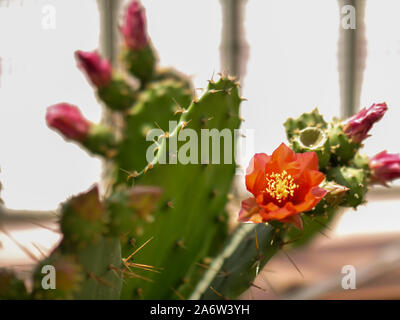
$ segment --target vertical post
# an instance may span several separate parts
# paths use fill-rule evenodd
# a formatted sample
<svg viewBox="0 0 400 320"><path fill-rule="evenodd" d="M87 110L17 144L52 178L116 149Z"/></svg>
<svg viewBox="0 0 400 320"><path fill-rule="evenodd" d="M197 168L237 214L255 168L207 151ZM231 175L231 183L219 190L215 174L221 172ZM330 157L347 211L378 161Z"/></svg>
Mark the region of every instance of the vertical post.
<svg viewBox="0 0 400 320"><path fill-rule="evenodd" d="M114 68L118 68L117 54L118 56L118 16L119 10L123 1L121 0L97 0L99 10L100 22L100 37L99 41L101 54L105 57L108 58ZM113 168L112 163L103 160L101 179L101 193L106 196L111 190L112 181L110 177L113 177ZM120 131L122 122L121 115L111 112L107 109L103 108L102 122L114 129L117 135Z"/></svg>
<svg viewBox="0 0 400 320"><path fill-rule="evenodd" d="M220 49L220 55L222 71L241 79L242 83L246 72L246 68L249 50L249 46L245 38L244 19L247 0L220 0L222 11L222 29ZM241 185L243 177L236 175L233 182L231 191L237 199L240 193ZM236 148L240 148L241 143L239 142L241 138L236 143L240 144Z"/></svg>
<svg viewBox="0 0 400 320"><path fill-rule="evenodd" d="M365 14L365 0L338 0L340 20L339 31L338 54L338 64L341 107L341 117L348 117L356 113L359 107L360 103L361 90L366 58L366 43L364 18ZM355 28L350 28L347 24L346 20L351 18L352 10L355 11Z"/></svg>
<svg viewBox="0 0 400 320"><path fill-rule="evenodd" d="M222 36L220 49L222 70L230 74L241 78L245 73L248 54L248 45L245 39L245 35L243 22L244 18L245 6L248 0L220 0L222 8L222 19L223 23L222 28Z"/></svg>
<svg viewBox="0 0 400 320"><path fill-rule="evenodd" d="M107 57L112 63L115 67L116 62L118 38L118 15L119 9L121 5L121 0L97 0L98 5L99 9L100 21L100 50L103 56Z"/></svg>

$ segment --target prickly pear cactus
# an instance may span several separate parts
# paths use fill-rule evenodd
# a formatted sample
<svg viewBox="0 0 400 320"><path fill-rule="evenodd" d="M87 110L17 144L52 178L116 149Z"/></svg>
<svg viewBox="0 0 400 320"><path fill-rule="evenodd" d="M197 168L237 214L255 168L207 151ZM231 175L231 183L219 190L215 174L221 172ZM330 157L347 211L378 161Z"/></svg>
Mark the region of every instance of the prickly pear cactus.
<svg viewBox="0 0 400 320"><path fill-rule="evenodd" d="M379 154L372 160L358 153L373 123L379 120L387 109L386 104L374 105L346 121L326 122L317 110L304 114L297 119L289 119L285 125L291 149L286 147L286 151L311 154L324 180L317 187L321 196L312 208L299 212L296 219L261 221L259 211L247 212L256 215L251 224L242 224L228 237L225 207L235 171L235 129L240 127L239 107L242 100L239 94L239 83L229 76L221 75L218 80L211 79L200 98L196 97L189 79L173 69L160 69L157 64L156 54L147 34L144 10L137 0L128 5L121 32L124 40L121 56L125 69L138 81L136 86L121 72L112 69L110 63L95 52L89 53L78 51L76 57L78 64L93 86L98 97L111 112L119 115L123 125L115 129L104 123L95 124L84 118L76 106L64 103L49 107L46 117L48 125L61 133L66 139L78 143L90 153L103 158L111 167L104 194L100 195L97 187L69 199L60 206L60 228L64 238L50 255L36 266L33 278L33 289L30 293L11 271L0 270L0 299L215 299L236 298L251 285L257 274L270 258L285 246L298 246L306 243L335 216L340 207L356 207L364 202L368 184L372 181L383 183L397 176L395 162L400 160L389 154ZM285 198L292 194L298 186L287 172L273 175L280 179L280 194L274 203L280 205L282 194ZM56 269L56 287L50 291L43 286L43 271L47 265ZM254 199L242 202L242 210L247 210ZM268 187L277 189L276 181Z"/></svg>
<svg viewBox="0 0 400 320"><path fill-rule="evenodd" d="M136 19L135 25L145 29L143 10L137 1L133 1L128 7L122 32L125 40L122 52L122 60L128 72L140 82L139 87L131 87L118 71L112 70L110 64L96 53L76 52L78 64L95 88L97 95L111 111L119 113L123 121L122 129L117 133L103 123L95 124L85 119L77 107L64 103L50 107L47 114L47 124L63 134L66 139L77 142L92 154L103 157L113 168L107 187L109 191L101 201L96 188L69 200L61 206L61 230L64 238L59 246L50 257L38 266L35 277L33 298L67 298L114 299L120 296L122 277L124 282L120 298L171 299L189 296L187 290L181 290L181 286L195 287L195 279L204 269L196 265L206 258L215 255L225 239L227 230L227 217L224 209L232 180L235 173L234 152L234 130L240 126L239 111L240 100L239 85L234 79L223 75L216 81L210 80L202 96L197 98L187 77L171 69L161 69L156 66L155 53L148 39L136 38L138 33L130 34L129 24ZM46 264L57 265L60 285L54 291L41 289L41 267ZM200 137L195 146L206 145L202 153L192 150L190 139L194 136ZM215 148L213 132L224 132L220 147ZM163 195L157 203L151 195L155 193ZM151 151L156 157L149 162L148 156ZM150 140L146 139L152 131L157 132ZM203 136L201 130L209 130L210 134ZM134 251L135 262L128 261ZM222 158L213 161L220 153ZM224 153L224 146L230 151Z"/></svg>

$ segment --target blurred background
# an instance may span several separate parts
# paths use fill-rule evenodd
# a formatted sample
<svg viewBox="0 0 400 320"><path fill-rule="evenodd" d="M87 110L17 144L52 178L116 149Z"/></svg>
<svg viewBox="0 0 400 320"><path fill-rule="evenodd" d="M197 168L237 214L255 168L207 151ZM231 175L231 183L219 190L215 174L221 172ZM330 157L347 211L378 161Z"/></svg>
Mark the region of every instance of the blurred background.
<svg viewBox="0 0 400 320"><path fill-rule="evenodd" d="M213 74L226 71L239 77L243 96L249 100L242 104L243 130L251 133L238 161L244 169L254 152L271 153L285 138L283 123L287 117L295 117L316 107L328 118L349 116L362 107L384 101L390 106L386 117L373 128L373 136L365 141L364 152L371 156L385 149L396 153L400 151L398 124L400 117L400 38L399 0L325 0L143 0L148 18L148 28L162 65L174 67L192 77L197 88L204 88ZM67 198L84 190L100 180L102 167L101 160L89 156L75 144L67 143L56 133L47 128L45 121L46 108L54 103L67 101L80 107L85 116L95 122L102 118L102 109L84 76L77 68L73 55L75 50L89 51L98 48L111 59L115 60L118 38L115 32L125 0L0 0L0 180L3 186L1 197L9 209L54 211ZM308 247L296 252L276 256L260 274L255 284L243 297L256 299L297 298L347 299L400 298L400 184L393 184L391 188L376 187L369 194L368 203L357 211L346 210L327 231ZM15 266L26 276L33 261L47 254L60 238L55 225L46 221L21 226L17 221L11 221L7 228L0 226L0 266ZM357 271L357 290L343 290L340 286L341 270L344 265L353 265ZM243 175L237 174L234 188L238 197L228 207L237 214L237 203L246 196ZM344 29L342 22L348 12L342 10L345 5L352 5L356 10L356 29Z"/></svg>

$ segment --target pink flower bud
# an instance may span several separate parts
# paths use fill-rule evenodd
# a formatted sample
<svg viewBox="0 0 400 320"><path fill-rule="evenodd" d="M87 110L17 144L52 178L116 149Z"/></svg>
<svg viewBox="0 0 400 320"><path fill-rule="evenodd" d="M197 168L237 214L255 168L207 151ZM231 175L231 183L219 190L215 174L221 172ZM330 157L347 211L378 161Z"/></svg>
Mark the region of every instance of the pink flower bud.
<svg viewBox="0 0 400 320"><path fill-rule="evenodd" d="M348 119L344 124L344 132L355 142L359 143L366 139L369 135L368 134L374 123L379 121L384 115L388 108L385 102L378 104L374 104L368 108L364 108L355 115Z"/></svg>
<svg viewBox="0 0 400 320"><path fill-rule="evenodd" d="M138 0L133 0L127 8L123 26L121 27L121 31L125 41L125 45L132 50L140 50L146 47L148 43L148 40L146 28L146 18L144 9Z"/></svg>
<svg viewBox="0 0 400 320"><path fill-rule="evenodd" d="M90 80L93 85L100 89L101 88L108 86L111 80L112 72L110 64L108 60L102 59L96 51L90 52L76 51L75 56L78 63L79 68L85 73Z"/></svg>
<svg viewBox="0 0 400 320"><path fill-rule="evenodd" d="M400 154L390 154L385 151L382 151L370 159L370 163L369 165L372 171L372 182L380 183L386 185L386 183L400 177Z"/></svg>
<svg viewBox="0 0 400 320"><path fill-rule="evenodd" d="M84 141L88 136L91 124L88 120L83 117L79 109L75 106L71 105L67 103L61 103L48 107L46 115L46 121L49 127L57 130L63 134L67 138L73 140L80 141Z"/></svg>

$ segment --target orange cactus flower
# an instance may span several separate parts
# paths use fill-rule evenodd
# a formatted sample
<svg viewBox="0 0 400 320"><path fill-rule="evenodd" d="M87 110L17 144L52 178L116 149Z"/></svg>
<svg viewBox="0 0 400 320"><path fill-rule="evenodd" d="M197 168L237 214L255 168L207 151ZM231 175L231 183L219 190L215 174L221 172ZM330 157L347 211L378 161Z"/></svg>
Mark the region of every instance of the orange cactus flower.
<svg viewBox="0 0 400 320"><path fill-rule="evenodd" d="M296 154L288 147L283 142L273 153L271 156L261 153L255 154L251 161L246 173L246 188L255 196L242 201L242 209L239 214L239 221L243 222L264 223L273 220L290 223L296 226L297 228L302 229L302 221L299 213L308 211L315 207L322 198L326 195L327 191L319 187L320 183L324 180L325 175L318 170L318 158L315 152L309 152Z"/></svg>

